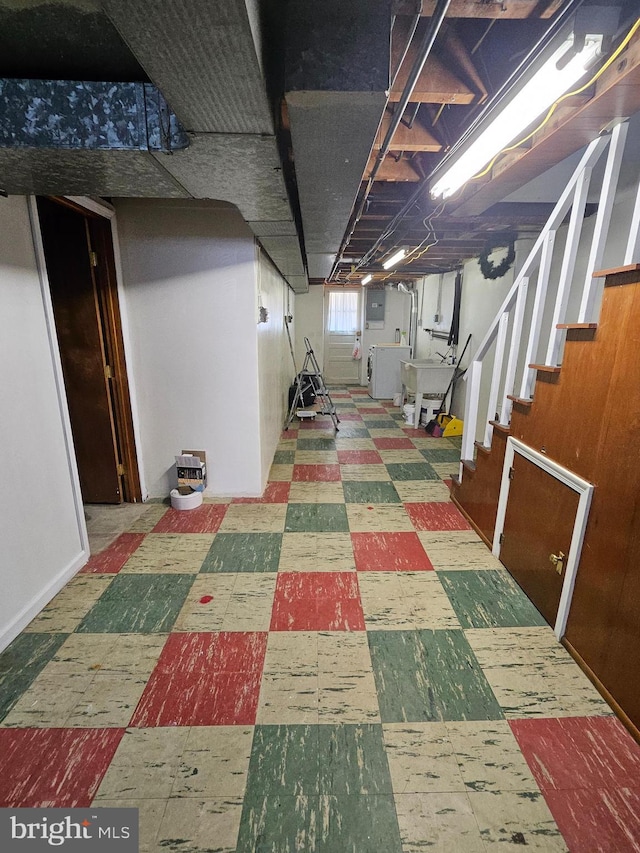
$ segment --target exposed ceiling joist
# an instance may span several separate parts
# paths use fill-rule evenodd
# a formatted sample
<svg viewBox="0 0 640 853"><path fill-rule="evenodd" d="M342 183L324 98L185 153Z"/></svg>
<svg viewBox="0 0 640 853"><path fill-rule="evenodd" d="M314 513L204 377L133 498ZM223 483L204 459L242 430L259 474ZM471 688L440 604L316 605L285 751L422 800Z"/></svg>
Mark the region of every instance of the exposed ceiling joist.
<svg viewBox="0 0 640 853"><path fill-rule="evenodd" d="M449 11L450 17L461 18L477 18L522 19L532 17L547 19L552 16L562 5L563 0L547 0L541 3L537 0L488 0L452 0ZM415 4L412 0L394 0L392 8L395 15L409 15L414 14ZM435 7L435 0L423 0L421 14L428 17L432 15Z"/></svg>

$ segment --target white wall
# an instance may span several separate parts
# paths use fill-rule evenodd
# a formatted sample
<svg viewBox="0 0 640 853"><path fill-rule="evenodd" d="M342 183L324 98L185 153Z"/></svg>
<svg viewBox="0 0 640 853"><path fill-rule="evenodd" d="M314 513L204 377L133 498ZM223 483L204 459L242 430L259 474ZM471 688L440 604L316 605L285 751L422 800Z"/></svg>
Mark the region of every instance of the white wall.
<svg viewBox="0 0 640 853"><path fill-rule="evenodd" d="M85 534L84 519L76 513L74 498L74 479L70 469L64 430L65 404L58 399L55 374L57 352L50 347L45 309L30 229L27 201L24 197L0 198L0 383L2 390L2 415L0 419L0 443L3 448L3 487L0 492L0 648L6 646L88 558L82 541Z"/></svg>
<svg viewBox="0 0 640 853"><path fill-rule="evenodd" d="M261 482L260 494L267 482L270 468L287 414L288 404L288 391L293 373L293 369L284 320L285 315L293 305L292 293L281 275L263 252L259 251L258 264L256 321L259 307L263 306L268 312L267 323L257 323L259 407L260 432Z"/></svg>
<svg viewBox="0 0 640 853"><path fill-rule="evenodd" d="M294 348L297 371L300 371L304 362L306 351L303 338L308 338L321 370L324 370L324 287L315 285L309 287L309 292L301 294L296 294L295 301L294 324ZM290 382L296 375L292 364L291 369Z"/></svg>
<svg viewBox="0 0 640 853"><path fill-rule="evenodd" d="M135 376L145 479L150 497L166 496L174 485L174 455L184 449L203 449L208 455L208 493L220 495L256 495L261 492L263 464L261 460L256 301L256 261L254 237L236 209L216 202L118 199L116 204L122 259L125 301L131 344L129 365Z"/></svg>

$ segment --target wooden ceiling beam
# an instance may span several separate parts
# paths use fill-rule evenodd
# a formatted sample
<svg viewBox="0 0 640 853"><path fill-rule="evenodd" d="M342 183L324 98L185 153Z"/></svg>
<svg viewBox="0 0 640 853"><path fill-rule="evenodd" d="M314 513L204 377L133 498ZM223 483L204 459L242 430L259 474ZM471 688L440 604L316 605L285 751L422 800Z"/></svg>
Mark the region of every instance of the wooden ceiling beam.
<svg viewBox="0 0 640 853"><path fill-rule="evenodd" d="M391 150L397 150L417 152L423 151L439 153L443 148L442 144L417 118L411 128L401 122L394 134L391 145ZM380 150L392 120L391 114L386 110L381 125L373 146L374 150Z"/></svg>
<svg viewBox="0 0 640 853"><path fill-rule="evenodd" d="M548 0L542 3L537 0L493 0L493 2L481 2L481 0L452 0L448 12L448 17L453 18L517 19L536 18L548 19L562 6L562 0ZM410 15L415 14L415 2L411 0L393 0L392 11L394 15ZM423 0L421 15L429 17L433 15L436 5L436 0Z"/></svg>

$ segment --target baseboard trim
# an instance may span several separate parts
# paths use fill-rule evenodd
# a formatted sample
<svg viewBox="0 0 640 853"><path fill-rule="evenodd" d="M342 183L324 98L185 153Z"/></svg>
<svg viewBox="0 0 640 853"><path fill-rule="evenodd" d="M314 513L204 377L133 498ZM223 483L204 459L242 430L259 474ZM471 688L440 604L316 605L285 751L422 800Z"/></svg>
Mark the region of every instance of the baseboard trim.
<svg viewBox="0 0 640 853"><path fill-rule="evenodd" d="M487 538L476 524L472 518L454 496L451 493L451 500L475 531L480 537L489 549L492 552L492 543Z"/></svg>
<svg viewBox="0 0 640 853"><path fill-rule="evenodd" d="M580 668L593 684L601 695L610 706L634 739L640 744L640 730L628 716L619 704L567 639L564 636L561 641L563 645Z"/></svg>
<svg viewBox="0 0 640 853"><path fill-rule="evenodd" d="M74 558L42 589L36 597L29 602L11 622L0 630L0 651L4 650L38 614L66 584L87 562L90 554L84 550Z"/></svg>

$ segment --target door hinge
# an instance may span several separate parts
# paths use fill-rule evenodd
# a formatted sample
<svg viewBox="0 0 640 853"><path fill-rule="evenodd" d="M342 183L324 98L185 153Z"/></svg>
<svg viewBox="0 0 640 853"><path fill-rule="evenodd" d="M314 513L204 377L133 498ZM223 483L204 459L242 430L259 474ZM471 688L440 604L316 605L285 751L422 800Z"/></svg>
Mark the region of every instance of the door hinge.
<svg viewBox="0 0 640 853"><path fill-rule="evenodd" d="M514 467L510 467L508 475L509 479L512 480L514 479Z"/></svg>
<svg viewBox="0 0 640 853"><path fill-rule="evenodd" d="M501 546L504 542L505 537L504 533L501 533L499 537L499 543Z"/></svg>
<svg viewBox="0 0 640 853"><path fill-rule="evenodd" d="M98 266L98 256L96 252L94 251L90 251L89 253L90 265L94 268Z"/></svg>
<svg viewBox="0 0 640 853"><path fill-rule="evenodd" d="M122 463L118 463L117 468L117 472L118 476L124 476L125 474L125 468L123 464Z"/></svg>
<svg viewBox="0 0 640 853"><path fill-rule="evenodd" d="M105 365L104 369L105 377L108 381L109 380L114 378L112 370L110 366L111 365Z"/></svg>

